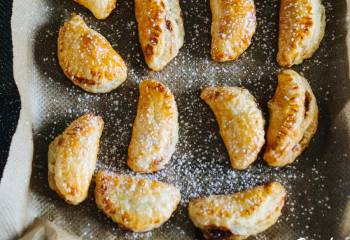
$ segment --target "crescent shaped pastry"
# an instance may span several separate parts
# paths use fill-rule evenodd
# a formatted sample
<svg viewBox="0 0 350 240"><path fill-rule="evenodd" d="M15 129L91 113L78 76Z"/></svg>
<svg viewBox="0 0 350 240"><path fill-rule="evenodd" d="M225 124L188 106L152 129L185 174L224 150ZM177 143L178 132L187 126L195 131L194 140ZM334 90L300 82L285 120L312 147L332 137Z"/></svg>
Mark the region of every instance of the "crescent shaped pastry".
<svg viewBox="0 0 350 240"><path fill-rule="evenodd" d="M265 133L264 128L264 121L262 113L257 104L253 96L245 89L237 87L230 87L225 86L221 87L209 87L204 89L201 94L201 98L208 104L215 114L219 127L221 136L230 157L232 168L242 170L247 168L251 163L255 161L265 141L264 138Z"/></svg>
<svg viewBox="0 0 350 240"><path fill-rule="evenodd" d="M135 0L135 9L136 19L138 24L139 40L144 54L145 60L149 68L155 71L159 71L165 67L178 53L184 42L184 29L180 6L178 0Z"/></svg>
<svg viewBox="0 0 350 240"><path fill-rule="evenodd" d="M267 134L267 146L264 156L264 160L271 166L284 166L293 162L302 152L308 145L317 128L318 122L318 109L315 97L307 80L294 71L292 70L283 70L278 76L278 85L275 94L268 104L270 116L269 126Z"/></svg>
<svg viewBox="0 0 350 240"><path fill-rule="evenodd" d="M255 235L264 231L276 223L280 215L285 202L286 192L285 188L279 183L274 182L265 185L256 187L245 191L229 195L214 195L193 200L189 204L188 210L190 218L196 227L200 229L206 239L231 240L245 239L252 235Z"/></svg>
<svg viewBox="0 0 350 240"><path fill-rule="evenodd" d="M132 135L128 151L128 159L127 164L133 171L145 173L155 172L165 167L175 150L175 147L178 140L178 112L175 100L173 95L167 87L161 83L153 80L146 80L141 82L139 87L140 93L136 117L133 126Z"/></svg>
<svg viewBox="0 0 350 240"><path fill-rule="evenodd" d="M211 50L211 56L214 61L223 62L237 59L249 46L256 29L256 14L254 2L253 0L210 0L210 5L212 13L212 20L211 33L212 37Z"/></svg>
<svg viewBox="0 0 350 240"><path fill-rule="evenodd" d="M78 3L90 10L97 19L104 19L108 17L112 11L114 8L115 10L117 0L74 0Z"/></svg>
<svg viewBox="0 0 350 240"><path fill-rule="evenodd" d="M74 121L66 128L62 134L55 138L53 142L49 145L48 156L48 179L50 188L55 191L67 202L71 204L76 205L80 203L86 199L91 179L95 169L96 165L99 143L104 124L102 118L91 113L88 113L83 115Z"/></svg>
<svg viewBox="0 0 350 240"><path fill-rule="evenodd" d="M300 64L305 59L310 58L319 47L321 41L324 35L326 23L325 18L325 10L320 0L281 0L280 4L279 27L278 49L277 60L278 64L283 67L289 67L295 64Z"/></svg>
<svg viewBox="0 0 350 240"><path fill-rule="evenodd" d="M127 74L127 69L123 60L117 52L112 47L108 41L100 34L88 27L80 16L75 15L60 28L58 40L58 57L59 63L64 73L74 84L91 93L105 93L113 90L126 80Z"/></svg>
<svg viewBox="0 0 350 240"><path fill-rule="evenodd" d="M169 219L179 203L181 198L179 190L175 186L162 182L123 175L117 175L113 176L101 171L99 171L96 177L95 197L97 206L110 218L124 228L136 232L142 232L149 231L160 226Z"/></svg>

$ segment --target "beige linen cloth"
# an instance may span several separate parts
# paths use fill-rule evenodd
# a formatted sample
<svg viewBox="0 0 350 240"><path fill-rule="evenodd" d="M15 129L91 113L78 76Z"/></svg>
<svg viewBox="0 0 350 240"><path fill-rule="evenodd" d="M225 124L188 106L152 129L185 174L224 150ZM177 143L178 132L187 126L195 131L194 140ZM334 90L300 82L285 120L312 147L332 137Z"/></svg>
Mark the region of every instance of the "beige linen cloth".
<svg viewBox="0 0 350 240"><path fill-rule="evenodd" d="M33 57L29 38L31 29L22 21L31 14L27 12L25 5L32 4L31 1L24 2L21 0L14 0L13 5L13 13L11 21L13 45L13 66L14 78L20 94L22 104L17 128L12 139L8 158L0 184L0 239L4 240L11 239L17 239L23 232L26 227L30 225L35 216L34 210L29 206L30 202L30 191L29 186L31 173L33 153L33 142L32 133L31 114L33 103L31 97L31 79L27 78L33 74L30 67ZM32 229L23 239L28 240L53 239L57 240L62 239L78 239L45 220L38 220L33 224Z"/></svg>

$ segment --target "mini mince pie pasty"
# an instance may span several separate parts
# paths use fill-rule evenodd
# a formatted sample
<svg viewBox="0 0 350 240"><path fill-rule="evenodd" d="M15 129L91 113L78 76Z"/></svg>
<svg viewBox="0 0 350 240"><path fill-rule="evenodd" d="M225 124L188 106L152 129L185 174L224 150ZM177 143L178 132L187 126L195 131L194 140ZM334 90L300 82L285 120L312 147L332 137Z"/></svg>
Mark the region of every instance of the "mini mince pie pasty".
<svg viewBox="0 0 350 240"><path fill-rule="evenodd" d="M325 32L326 20L324 7L321 3L321 0L281 0L280 4L279 25L278 50L277 59L278 64L283 67L290 67L295 64L300 64L303 60L311 57L318 48Z"/></svg>
<svg viewBox="0 0 350 240"><path fill-rule="evenodd" d="M203 90L200 97L208 104L215 114L219 127L221 136L228 152L231 162L232 168L241 170L245 169L253 162L257 159L258 154L265 142L265 135L264 126L265 122L261 111L258 106L253 96L249 92L248 90L238 87L231 87L224 86L220 87L208 87Z"/></svg>
<svg viewBox="0 0 350 240"><path fill-rule="evenodd" d="M53 142L49 145L48 156L48 179L50 188L55 191L67 202L71 204L76 205L85 200L88 194L89 187L96 165L100 139L104 124L102 118L91 113L86 113L74 121L66 128L62 134L55 138Z"/></svg>
<svg viewBox="0 0 350 240"><path fill-rule="evenodd" d="M267 144L264 159L269 166L284 166L293 162L303 151L308 145L311 139L317 130L318 120L318 108L316 100L311 88L306 79L294 71L292 70L285 70L278 74L278 85L275 94L268 104L270 118L267 136Z"/></svg>
<svg viewBox="0 0 350 240"><path fill-rule="evenodd" d="M97 174L96 179L95 198L97 206L108 216L122 227L135 232L142 232L149 231L160 226L170 218L172 214L176 209L181 199L180 191L175 186L162 182L123 175L111 175L100 170Z"/></svg>
<svg viewBox="0 0 350 240"><path fill-rule="evenodd" d="M89 28L81 17L77 15L73 15L60 29L58 39L58 57L59 63L65 75L76 85L88 92L95 93L104 93L112 91L125 81L127 76L127 68L121 56L114 50L109 42L100 34Z"/></svg>
<svg viewBox="0 0 350 240"><path fill-rule="evenodd" d="M132 135L128 151L128 159L127 164L133 171L137 172L148 173L157 171L163 169L170 159L175 150L176 143L178 142L178 111L174 97L170 90L163 84L154 80L143 80L140 84L139 88L140 92L137 110L137 114L133 124Z"/></svg>
<svg viewBox="0 0 350 240"><path fill-rule="evenodd" d="M252 235L255 235L264 231L276 223L280 215L285 202L286 190L280 183L273 182L268 184L260 186L238 193L227 195L214 195L200 198L190 201L188 209L190 218L196 227L200 229L206 239L227 240L234 240L245 239Z"/></svg>
<svg viewBox="0 0 350 240"><path fill-rule="evenodd" d="M256 29L256 14L254 2L253 0L210 0L210 5L212 14L211 37L212 35L211 48L211 56L214 61L223 62L237 59L249 46Z"/></svg>
<svg viewBox="0 0 350 240"><path fill-rule="evenodd" d="M104 19L108 17L112 11L114 8L115 10L117 0L74 0L78 3L90 10L97 19Z"/></svg>
<svg viewBox="0 0 350 240"><path fill-rule="evenodd" d="M139 39L144 55L146 63L151 70L158 71L162 70L178 53L184 42L184 36L185 34L179 0L135 0L135 12L138 28Z"/></svg>

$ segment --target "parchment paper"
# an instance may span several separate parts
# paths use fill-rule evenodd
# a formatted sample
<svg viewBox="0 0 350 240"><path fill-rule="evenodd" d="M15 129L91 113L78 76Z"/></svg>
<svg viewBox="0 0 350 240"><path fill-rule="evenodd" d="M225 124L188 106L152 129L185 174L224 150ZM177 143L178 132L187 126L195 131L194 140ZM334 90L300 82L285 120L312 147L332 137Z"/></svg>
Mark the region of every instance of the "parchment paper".
<svg viewBox="0 0 350 240"><path fill-rule="evenodd" d="M268 120L266 104L273 94L277 83L276 73L280 70L275 62L277 39L278 0L256 0L258 27L251 46L237 61L221 64L210 61L210 12L208 0L181 1L186 31L185 44L174 61L159 73L149 71L144 62L138 41L132 0L119 0L117 8L106 21L98 21L87 10L70 0L44 0L26 1L14 0L12 27L14 54L14 76L21 95L22 108L20 121L12 143L9 160L0 187L0 230L4 240L17 237L35 216L41 216L85 239L202 239L187 217L187 203L191 198L212 194L231 193L274 180L280 181L288 190L287 202L280 221L267 231L250 239L344 239L350 235L350 128L350 107L347 103L350 97L349 64L346 44L347 28L347 5L345 0L333 0L323 1L327 11L327 26L325 38L313 58L294 68L309 80L320 106L320 121L318 131L309 147L293 165L279 169L266 167L260 158L246 171L235 171L230 168L228 157L218 132L218 128L211 110L198 98L202 86L217 84L246 87L257 99ZM134 174L126 167L127 149L130 138L131 124L135 116L138 96L138 83L145 78L154 78L168 85L175 95L180 115L180 140L175 154L166 169L156 174L143 176L172 183L181 189L182 203L171 219L160 228L148 233L136 234L122 230L96 208L93 197L93 183L88 200L77 206L70 206L49 189L47 179L47 145L74 119L88 110L102 115L106 123L99 155L98 168L117 173ZM89 26L103 34L126 61L128 68L128 80L112 93L99 95L89 94L74 86L63 74L57 62L56 51L58 29L73 11L81 14ZM31 148L34 141L34 154Z"/></svg>

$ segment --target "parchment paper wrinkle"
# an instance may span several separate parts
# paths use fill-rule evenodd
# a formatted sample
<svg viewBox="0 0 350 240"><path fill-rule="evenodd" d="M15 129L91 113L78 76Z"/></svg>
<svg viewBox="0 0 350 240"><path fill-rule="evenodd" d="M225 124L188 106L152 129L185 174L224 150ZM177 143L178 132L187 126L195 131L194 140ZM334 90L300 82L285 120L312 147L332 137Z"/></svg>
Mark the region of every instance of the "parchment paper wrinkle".
<svg viewBox="0 0 350 240"><path fill-rule="evenodd" d="M233 193L271 181L279 181L287 188L288 194L286 205L279 222L267 231L251 239L287 240L292 239L344 239L349 236L350 156L350 91L348 51L349 36L348 31L349 6L345 0L333 0L323 1L327 14L326 34L319 49L312 58L293 68L308 79L317 99L320 110L319 128L309 147L293 165L279 169L267 167L260 157L247 171L235 171L230 168L228 155L220 137L214 116L208 107L199 99L200 89L208 85L245 86L256 98L268 121L267 102L274 93L277 82L276 74L281 70L276 63L276 55L278 20L278 0L255 0L258 26L251 45L243 55L233 62L219 64L210 60L210 10L208 0L181 1L186 33L185 43L178 56L161 72L152 72L147 69L138 41L137 29L132 1L119 1L117 9L104 21L97 20L85 9L71 0L44 0L30 1L14 0L12 22L14 77L21 96L22 107L16 132L12 140L9 156L0 185L0 239L16 239L34 218L39 216L84 239L175 239L201 239L199 232L193 226L187 216L187 205L189 200L201 196ZM98 167L116 173L133 174L127 167L126 162L132 124L135 117L138 97L138 84L142 79L157 79L167 85L174 93L179 111L180 134L175 153L166 169L155 174L141 176L176 184L181 190L182 202L172 218L160 228L152 232L136 234L121 229L95 207L92 184L88 199L78 206L70 206L49 189L47 178L47 149L50 142L74 119L86 112L91 111L102 116L106 123L101 142ZM58 29L73 12L81 14L89 26L104 35L126 62L128 69L128 80L110 94L89 94L76 87L65 77L58 64L56 54Z"/></svg>

